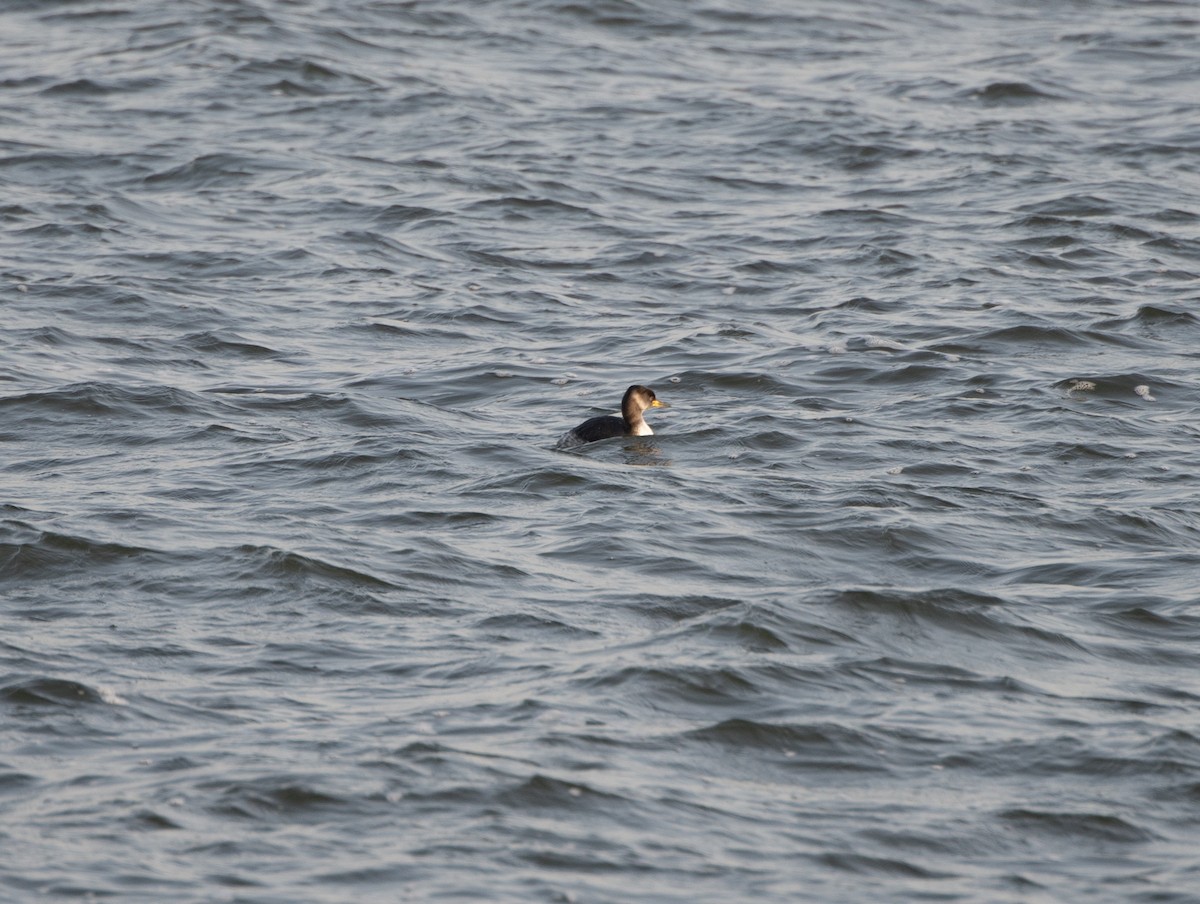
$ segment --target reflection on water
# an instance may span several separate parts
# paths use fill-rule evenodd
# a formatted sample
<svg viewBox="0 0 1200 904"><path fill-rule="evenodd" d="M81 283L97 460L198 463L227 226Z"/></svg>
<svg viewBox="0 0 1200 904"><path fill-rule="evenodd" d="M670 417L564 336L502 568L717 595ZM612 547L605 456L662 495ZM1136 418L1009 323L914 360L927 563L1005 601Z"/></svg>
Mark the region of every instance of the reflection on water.
<svg viewBox="0 0 1200 904"><path fill-rule="evenodd" d="M658 443L646 437L636 437L624 442L622 446L624 463L636 466L667 467L671 466L671 460L665 457Z"/></svg>

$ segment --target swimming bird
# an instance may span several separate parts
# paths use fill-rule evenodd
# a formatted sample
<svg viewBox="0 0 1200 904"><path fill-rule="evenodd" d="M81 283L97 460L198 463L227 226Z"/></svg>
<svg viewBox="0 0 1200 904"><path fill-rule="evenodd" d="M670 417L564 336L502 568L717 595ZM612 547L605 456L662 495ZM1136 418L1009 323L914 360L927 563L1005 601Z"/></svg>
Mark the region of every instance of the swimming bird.
<svg viewBox="0 0 1200 904"><path fill-rule="evenodd" d="M559 440L558 447L568 447L620 436L643 436L652 435L653 431L643 418L643 411L650 408L669 408L668 404L658 400L652 389L641 385L633 385L627 389L622 399L621 416L601 416L590 418L567 433Z"/></svg>

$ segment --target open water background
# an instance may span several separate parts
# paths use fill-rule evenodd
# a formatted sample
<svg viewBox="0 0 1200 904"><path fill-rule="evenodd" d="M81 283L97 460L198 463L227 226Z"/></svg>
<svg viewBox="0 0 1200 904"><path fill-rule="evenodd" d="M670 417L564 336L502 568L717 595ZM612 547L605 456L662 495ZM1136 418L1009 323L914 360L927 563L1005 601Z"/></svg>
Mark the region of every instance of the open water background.
<svg viewBox="0 0 1200 904"><path fill-rule="evenodd" d="M514 0L490 3L371 0L8 0L0 10L0 892L2 901L271 902L1200 901L1200 390L1200 13L1192 2ZM674 407L650 416L656 436L557 453L557 436L586 417L612 410L629 383L646 382Z"/></svg>

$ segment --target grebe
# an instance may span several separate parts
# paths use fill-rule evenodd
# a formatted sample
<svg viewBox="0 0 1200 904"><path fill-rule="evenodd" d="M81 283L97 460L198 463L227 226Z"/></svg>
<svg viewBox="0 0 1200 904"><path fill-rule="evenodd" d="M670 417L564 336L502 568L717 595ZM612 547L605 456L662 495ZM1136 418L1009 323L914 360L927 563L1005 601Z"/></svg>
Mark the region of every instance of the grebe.
<svg viewBox="0 0 1200 904"><path fill-rule="evenodd" d="M641 385L633 385L628 388L623 397L621 406L622 416L601 416L590 418L564 435L557 446L563 448L621 436L643 436L652 435L653 431L643 418L643 411L649 408L669 408L668 404L658 400L653 390Z"/></svg>

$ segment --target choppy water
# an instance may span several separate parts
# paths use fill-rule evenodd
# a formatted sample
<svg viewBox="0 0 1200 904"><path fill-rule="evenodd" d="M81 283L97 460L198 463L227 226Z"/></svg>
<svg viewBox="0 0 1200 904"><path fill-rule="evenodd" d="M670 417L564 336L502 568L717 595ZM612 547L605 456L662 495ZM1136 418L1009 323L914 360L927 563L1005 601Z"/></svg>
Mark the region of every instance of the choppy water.
<svg viewBox="0 0 1200 904"><path fill-rule="evenodd" d="M1197 476L1200 234L1200 15L1193 3L775 2L506 2L25 0L0 11L0 592L0 899L209 902L1200 901L1200 480ZM631 382L650 384L673 408L650 416L656 436L555 452L562 431L614 406Z"/></svg>

